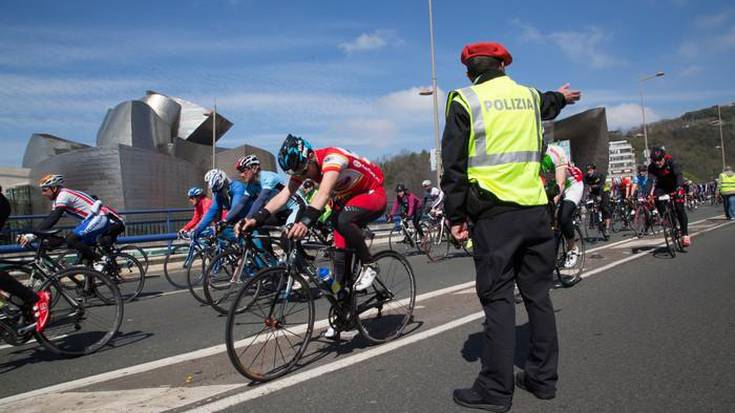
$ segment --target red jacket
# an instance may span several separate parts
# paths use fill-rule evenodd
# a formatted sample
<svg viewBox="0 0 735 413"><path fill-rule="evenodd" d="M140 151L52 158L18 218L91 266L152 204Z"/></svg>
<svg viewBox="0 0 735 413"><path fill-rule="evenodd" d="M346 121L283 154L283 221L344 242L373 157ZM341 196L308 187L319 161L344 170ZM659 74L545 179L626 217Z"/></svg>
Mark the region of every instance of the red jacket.
<svg viewBox="0 0 735 413"><path fill-rule="evenodd" d="M195 228L201 219L209 208L211 204L211 199L205 197L200 200L194 207L194 214L192 218L181 230L184 231L190 231ZM226 216L227 212L225 209L222 213L222 217Z"/></svg>

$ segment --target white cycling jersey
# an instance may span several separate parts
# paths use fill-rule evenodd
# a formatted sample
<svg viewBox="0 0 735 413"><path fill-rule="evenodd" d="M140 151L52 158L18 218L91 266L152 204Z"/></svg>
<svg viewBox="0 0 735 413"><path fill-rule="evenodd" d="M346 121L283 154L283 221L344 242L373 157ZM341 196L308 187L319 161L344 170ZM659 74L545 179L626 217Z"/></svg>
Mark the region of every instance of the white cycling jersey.
<svg viewBox="0 0 735 413"><path fill-rule="evenodd" d="M89 195L83 192L66 188L62 188L53 203L52 209L62 208L68 214L82 220L86 219L90 214L95 215L111 215L122 221L122 218L112 209L102 205L100 201L95 200Z"/></svg>

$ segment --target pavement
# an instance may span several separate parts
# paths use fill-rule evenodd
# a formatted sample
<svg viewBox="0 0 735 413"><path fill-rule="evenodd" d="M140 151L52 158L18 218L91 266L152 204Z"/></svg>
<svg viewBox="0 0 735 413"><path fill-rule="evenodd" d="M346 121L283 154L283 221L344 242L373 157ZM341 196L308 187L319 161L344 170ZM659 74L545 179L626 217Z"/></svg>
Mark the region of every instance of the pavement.
<svg viewBox="0 0 735 413"><path fill-rule="evenodd" d="M380 346L368 346L358 338L338 345L315 338L298 368L282 378L269 383L254 385L235 371L223 349L225 317L195 302L187 291L175 291L156 271L147 279L143 298L125 306L125 319L120 336L109 346L94 354L76 359L59 359L34 343L19 347L0 346L0 411L244 411L302 412L307 410L385 412L469 411L452 403L452 389L471 385L478 371L483 315L474 291L474 268L471 258L455 257L431 264L424 256L409 257L417 279L417 300L414 320L402 338ZM518 388L512 411L731 411L735 396L735 354L729 349L735 341L735 319L730 309L735 288L735 270L727 264L735 236L735 225L720 218L721 208L704 208L690 214L693 247L673 259L656 251L663 239L649 237L639 240L626 233L613 234L611 241L589 244L584 281L569 289L557 289L551 292L557 315L561 354L557 399L542 402ZM528 322L523 305L517 305L516 364L520 370L527 350ZM317 333L324 328L327 307L321 299L317 306Z"/></svg>

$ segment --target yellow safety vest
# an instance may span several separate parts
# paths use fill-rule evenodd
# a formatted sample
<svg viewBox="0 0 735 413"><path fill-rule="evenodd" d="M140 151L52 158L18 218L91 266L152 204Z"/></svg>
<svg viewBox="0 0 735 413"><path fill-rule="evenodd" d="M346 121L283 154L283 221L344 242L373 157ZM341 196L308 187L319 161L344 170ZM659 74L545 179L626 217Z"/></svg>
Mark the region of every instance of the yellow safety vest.
<svg viewBox="0 0 735 413"><path fill-rule="evenodd" d="M719 177L719 186L720 194L725 195L731 195L735 194L735 174L731 174L721 173Z"/></svg>
<svg viewBox="0 0 735 413"><path fill-rule="evenodd" d="M543 132L540 109L540 96L535 89L519 85L507 76L501 76L485 82L451 92L448 97L448 102L456 101L463 106L470 116L469 156L467 173L470 182L476 182L482 188L492 193L500 200L527 206L546 205L548 201L539 175L543 141Z"/></svg>

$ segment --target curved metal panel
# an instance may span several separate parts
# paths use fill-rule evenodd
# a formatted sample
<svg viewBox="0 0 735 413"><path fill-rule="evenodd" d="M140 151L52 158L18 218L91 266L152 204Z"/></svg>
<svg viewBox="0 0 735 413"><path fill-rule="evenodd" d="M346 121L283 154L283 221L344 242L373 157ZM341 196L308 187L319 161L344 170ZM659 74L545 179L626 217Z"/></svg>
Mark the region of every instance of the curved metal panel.
<svg viewBox="0 0 735 413"><path fill-rule="evenodd" d="M33 134L29 140L24 155L22 165L25 168L32 168L50 157L79 149L90 148L90 146L60 138L49 134Z"/></svg>
<svg viewBox="0 0 735 413"><path fill-rule="evenodd" d="M167 96L154 91L147 91L145 95L141 100L147 104L164 122L170 126L170 136L177 136L181 107L178 103L171 98ZM163 144L165 142L157 142L157 145Z"/></svg>

